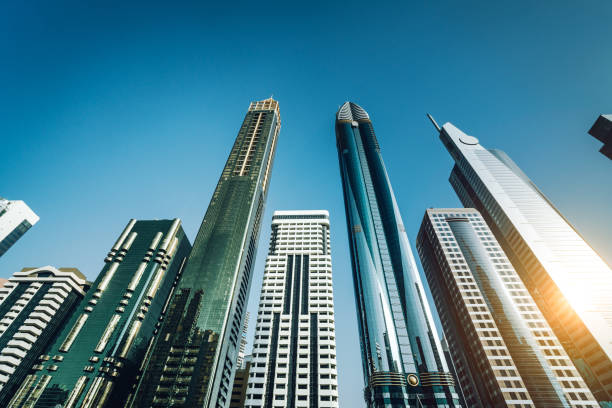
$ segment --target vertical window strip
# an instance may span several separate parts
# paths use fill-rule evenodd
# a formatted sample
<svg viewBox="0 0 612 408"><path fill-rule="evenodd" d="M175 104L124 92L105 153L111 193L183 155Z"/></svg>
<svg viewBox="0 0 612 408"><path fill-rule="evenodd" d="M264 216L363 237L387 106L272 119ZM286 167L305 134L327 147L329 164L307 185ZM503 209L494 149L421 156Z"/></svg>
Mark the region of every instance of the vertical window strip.
<svg viewBox="0 0 612 408"><path fill-rule="evenodd" d="M287 407L291 408L295 408L296 371L298 351L299 323L299 313L300 299L299 295L302 255L295 255L295 276L292 294L291 325L291 336L289 354L290 352L290 357L288 377L288 395Z"/></svg>
<svg viewBox="0 0 612 408"><path fill-rule="evenodd" d="M70 348L89 316L88 314L82 314L77 320L59 349L60 352L68 352Z"/></svg>
<svg viewBox="0 0 612 408"><path fill-rule="evenodd" d="M83 391L88 380L88 376L81 376L77 381L64 406L64 408L74 408L80 397Z"/></svg>
<svg viewBox="0 0 612 408"><path fill-rule="evenodd" d="M100 283L97 289L98 291L103 292L114 275L119 266L119 263L115 262L113 262L107 271L104 277Z"/></svg>
<svg viewBox="0 0 612 408"><path fill-rule="evenodd" d="M310 408L317 408L319 396L318 391L319 386L318 377L319 373L318 372L318 317L317 313L310 313L310 382Z"/></svg>
<svg viewBox="0 0 612 408"><path fill-rule="evenodd" d="M285 295L283 309L283 314L290 314L290 299L291 289L293 274L293 255L287 255L287 264L285 282Z"/></svg>
<svg viewBox="0 0 612 408"><path fill-rule="evenodd" d="M110 322L107 326L103 334L94 351L98 353L102 352L106 346L120 319L121 319L121 315L115 314L112 318Z"/></svg>
<svg viewBox="0 0 612 408"><path fill-rule="evenodd" d="M273 319L270 347L270 354L268 364L266 387L264 404L264 408L271 408L274 401L275 373L276 375L276 364L278 348L278 341L280 314L275 312Z"/></svg>
<svg viewBox="0 0 612 408"><path fill-rule="evenodd" d="M302 296L301 315L308 315L309 286L309 255L303 255L302 283Z"/></svg>
<svg viewBox="0 0 612 408"><path fill-rule="evenodd" d="M82 403L81 408L89 408L93 407L98 394L101 387L103 385L104 379L103 377L96 377L91 387L88 391Z"/></svg>
<svg viewBox="0 0 612 408"><path fill-rule="evenodd" d="M140 320L135 320L132 325L132 327L128 336L125 342L121 352L119 356L122 358L126 358L127 355L140 329L142 324Z"/></svg>
<svg viewBox="0 0 612 408"><path fill-rule="evenodd" d="M25 398L29 395L32 388L37 378L36 375L31 374L27 376L25 380L22 384L9 403L9 407L20 407Z"/></svg>
<svg viewBox="0 0 612 408"><path fill-rule="evenodd" d="M43 375L39 381L30 395L25 402L23 406L29 408L35 406L42 393L50 381L52 377L48 375Z"/></svg>

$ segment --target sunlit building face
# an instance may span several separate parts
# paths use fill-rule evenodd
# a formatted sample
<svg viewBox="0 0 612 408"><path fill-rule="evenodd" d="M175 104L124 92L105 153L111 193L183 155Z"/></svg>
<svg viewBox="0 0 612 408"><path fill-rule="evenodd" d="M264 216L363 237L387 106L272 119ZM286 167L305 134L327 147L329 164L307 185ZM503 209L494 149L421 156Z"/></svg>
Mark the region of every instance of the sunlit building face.
<svg viewBox="0 0 612 408"><path fill-rule="evenodd" d="M612 270L584 240L572 226L532 182L503 151L485 149L477 139L464 133L448 122L440 131L440 138L456 162L449 180L465 207L474 207L480 211L550 325L599 401L612 401Z"/></svg>

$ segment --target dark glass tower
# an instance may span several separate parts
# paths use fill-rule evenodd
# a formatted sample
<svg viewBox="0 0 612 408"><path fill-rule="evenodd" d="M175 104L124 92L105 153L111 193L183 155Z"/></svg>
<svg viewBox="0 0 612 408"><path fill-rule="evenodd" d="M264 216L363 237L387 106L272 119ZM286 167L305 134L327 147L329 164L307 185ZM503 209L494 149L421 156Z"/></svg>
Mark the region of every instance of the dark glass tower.
<svg viewBox="0 0 612 408"><path fill-rule="evenodd" d="M22 385L9 404L10 408L73 408L116 407L121 406L130 392L141 363L156 329L159 319L191 248L181 226L180 219L170 220L130 221L105 259L106 265L71 317L32 368L32 374L28 375ZM37 316L47 313L42 307ZM53 303L53 296L47 302Z"/></svg>
<svg viewBox="0 0 612 408"><path fill-rule="evenodd" d="M336 135L348 227L364 376L366 381L364 395L369 407L458 407L459 403L453 380L446 363L418 272L369 116L362 108L347 101L338 111L336 117Z"/></svg>
<svg viewBox="0 0 612 408"><path fill-rule="evenodd" d="M145 370L130 405L139 407L227 407L230 402L236 361L239 350L243 323L260 227L280 124L278 103L271 99L251 103L205 215L180 281L165 316L165 322L147 359Z"/></svg>

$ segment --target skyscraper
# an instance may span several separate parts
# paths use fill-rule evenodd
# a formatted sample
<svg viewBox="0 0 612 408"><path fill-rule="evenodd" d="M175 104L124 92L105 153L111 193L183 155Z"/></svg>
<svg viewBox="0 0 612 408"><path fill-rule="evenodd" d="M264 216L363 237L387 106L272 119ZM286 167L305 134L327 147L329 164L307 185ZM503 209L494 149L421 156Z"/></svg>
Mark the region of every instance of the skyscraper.
<svg viewBox="0 0 612 408"><path fill-rule="evenodd" d="M205 215L180 281L168 309L166 318L155 343L133 403L136 407L225 407L229 405L235 369L240 343L240 335L246 308L260 225L269 184L275 149L280 126L279 103L271 99L251 103Z"/></svg>
<svg viewBox="0 0 612 408"><path fill-rule="evenodd" d="M439 339L414 259L369 116L362 108L351 102L346 102L338 111L336 117L336 135L349 237L365 385L365 397L369 407L440 407L459 406L458 396L453 387L454 382L444 358Z"/></svg>
<svg viewBox="0 0 612 408"><path fill-rule="evenodd" d="M10 201L0 197L0 257L20 238L24 235L26 231L39 221L39 217L22 201Z"/></svg>
<svg viewBox="0 0 612 408"><path fill-rule="evenodd" d="M474 207L481 213L542 313L596 397L601 402L612 402L612 303L612 270L586 242L572 226L534 184L503 151L485 149L475 137L469 136L447 122L440 130L440 138L456 162L449 180L465 207Z"/></svg>
<svg viewBox="0 0 612 408"><path fill-rule="evenodd" d="M123 404L131 390L161 314L191 247L180 225L180 219L168 220L140 221L131 219L104 260L106 264L70 319L40 357L38 364L33 366L33 374L28 376L9 404L11 408L27 407L52 408L59 406L70 408L117 407Z"/></svg>
<svg viewBox="0 0 612 408"><path fill-rule="evenodd" d="M57 333L65 321L69 319L74 308L83 297L89 284L77 268L57 268L50 266L38 268L24 268L21 272L16 272L0 290L0 406L5 406L18 388L44 349Z"/></svg>
<svg viewBox="0 0 612 408"><path fill-rule="evenodd" d="M427 209L417 240L417 248L439 312L452 357L459 373L459 380L466 395L467 405L476 408L501 407L598 407L598 404L539 310L481 215L474 209L451 209Z"/></svg>
<svg viewBox="0 0 612 408"><path fill-rule="evenodd" d="M327 211L275 211L272 220L272 231L261 293L245 408L298 407L338 407L336 351L329 227L329 215Z"/></svg>
<svg viewBox="0 0 612 408"><path fill-rule="evenodd" d="M612 114L606 115L600 115L589 131L588 133L600 141L604 144L600 150L601 153L610 159L612 159Z"/></svg>

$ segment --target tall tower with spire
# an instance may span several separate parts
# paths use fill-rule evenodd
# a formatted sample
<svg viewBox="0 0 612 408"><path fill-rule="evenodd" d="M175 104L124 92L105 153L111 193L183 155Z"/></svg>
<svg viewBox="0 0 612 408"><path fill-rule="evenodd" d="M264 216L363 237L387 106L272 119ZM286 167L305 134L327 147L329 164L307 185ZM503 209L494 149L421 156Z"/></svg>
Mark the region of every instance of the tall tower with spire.
<svg viewBox="0 0 612 408"><path fill-rule="evenodd" d="M365 385L364 396L369 407L459 407L459 399L454 387L454 381L445 360L427 300L382 157L380 148L368 113L355 103L347 102L341 106L336 115L336 135L349 238Z"/></svg>

